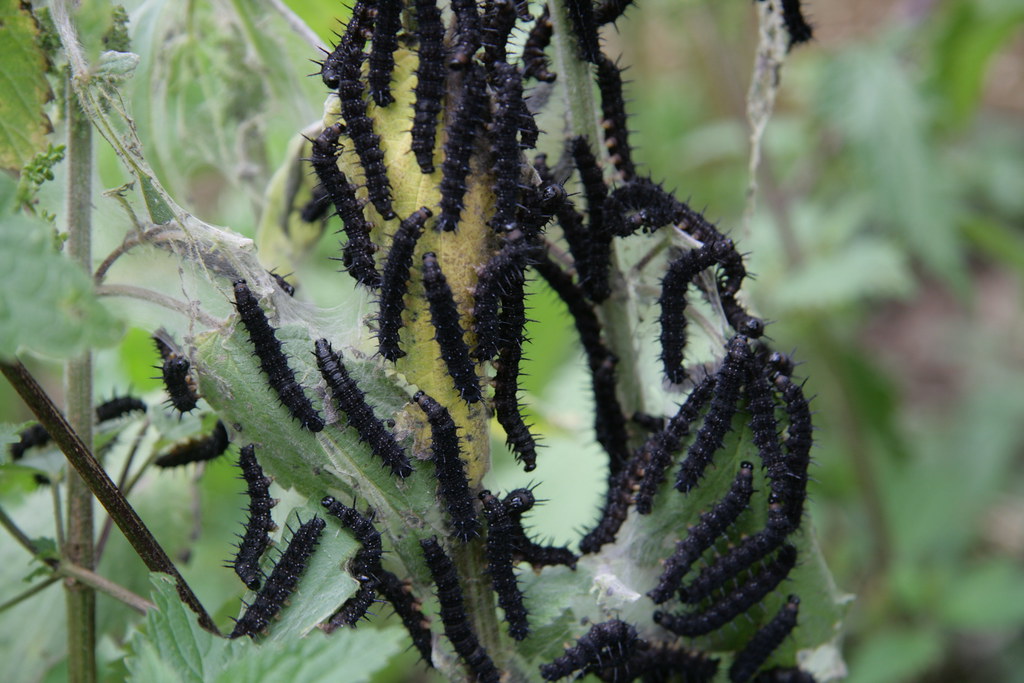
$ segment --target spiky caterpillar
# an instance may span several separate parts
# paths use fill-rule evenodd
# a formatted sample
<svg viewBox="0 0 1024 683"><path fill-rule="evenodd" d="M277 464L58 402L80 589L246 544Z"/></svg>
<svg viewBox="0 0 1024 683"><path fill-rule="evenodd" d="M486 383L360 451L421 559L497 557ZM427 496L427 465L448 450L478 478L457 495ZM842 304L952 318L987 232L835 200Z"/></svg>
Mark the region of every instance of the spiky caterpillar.
<svg viewBox="0 0 1024 683"><path fill-rule="evenodd" d="M601 98L602 119L605 141L612 163L626 181L631 180L637 175L628 138L628 120L623 96L621 72L617 65L601 53L597 59L597 83Z"/></svg>
<svg viewBox="0 0 1024 683"><path fill-rule="evenodd" d="M747 376L752 355L748 341L743 335L737 335L728 342L726 355L716 375L716 384L708 411L677 473L675 488L681 492L687 493L696 486L708 464L712 461L714 453L722 447L725 434L731 429L732 419L736 411L740 389Z"/></svg>
<svg viewBox="0 0 1024 683"><path fill-rule="evenodd" d="M476 0L451 0L451 9L456 19L457 28L455 42L450 55L448 64L451 69L459 70L467 68L481 45L482 31L480 18L476 4Z"/></svg>
<svg viewBox="0 0 1024 683"><path fill-rule="evenodd" d="M140 411L144 413L147 409L146 404L137 398L129 396L115 397L97 406L95 410L97 422L101 423L118 418L130 412ZM9 451L12 461L22 460L26 451L31 448L44 446L49 443L51 438L47 430L40 424L34 424L19 433L19 441L9 444Z"/></svg>
<svg viewBox="0 0 1024 683"><path fill-rule="evenodd" d="M603 545L614 542L617 534L628 515L628 511L632 501L634 488L639 477L639 471L631 465L622 469L616 474L610 477L600 517L596 524L581 540L579 546L581 551L586 554L598 552Z"/></svg>
<svg viewBox="0 0 1024 683"><path fill-rule="evenodd" d="M489 79L494 90L494 99L490 136L493 161L495 210L490 222L492 229L499 232L508 232L516 227L516 212L519 201L519 191L521 170L520 149L517 137L520 129L523 100L522 82L518 70L504 61L493 64Z"/></svg>
<svg viewBox="0 0 1024 683"><path fill-rule="evenodd" d="M379 585L379 581L376 576L363 573L359 567L353 567L358 585L356 592L324 623L320 625L321 630L329 634L342 627L355 628L362 619L366 618L370 607L377 601L377 592Z"/></svg>
<svg viewBox="0 0 1024 683"><path fill-rule="evenodd" d="M212 432L208 435L183 441L174 445L165 453L156 458L153 464L158 467L165 468L181 466L188 464L212 460L223 454L227 449L230 443L227 430L223 422L218 420Z"/></svg>
<svg viewBox="0 0 1024 683"><path fill-rule="evenodd" d="M269 323L265 314L249 289L245 280L239 279L234 282L235 306L241 320L247 331L256 355L272 389L276 392L281 402L289 411L294 419L298 420L301 426L312 432L320 432L324 426L323 421L298 383L278 340L274 329Z"/></svg>
<svg viewBox="0 0 1024 683"><path fill-rule="evenodd" d="M813 31L811 25L807 23L802 12L800 0L782 0L783 18L787 31L790 37L789 46L790 50L795 45L810 41L813 36Z"/></svg>
<svg viewBox="0 0 1024 683"><path fill-rule="evenodd" d="M678 595L681 601L688 604L697 604L746 570L752 567L780 547L785 537L769 527L755 534L747 537L737 545L718 557L710 564L702 569L698 575L691 582L680 587Z"/></svg>
<svg viewBox="0 0 1024 683"><path fill-rule="evenodd" d="M757 671L793 630L797 624L800 600L797 595L789 595L786 602L769 622L762 626L735 657L729 671L730 683L746 683Z"/></svg>
<svg viewBox="0 0 1024 683"><path fill-rule="evenodd" d="M293 534L287 547L281 555L267 579L265 584L248 607L242 617L238 619L229 638L237 638L243 636L253 637L265 630L288 598L294 591L310 557L319 543L319 538L325 526L325 521L317 516L301 525Z"/></svg>
<svg viewBox="0 0 1024 683"><path fill-rule="evenodd" d="M259 560L271 542L269 533L277 528L269 512L278 502L269 495L270 479L265 476L256 458L254 445L250 444L241 448L238 464L247 487L246 493L249 500L248 511L248 519L245 525L245 532L240 541L236 555L232 563L235 573L250 590L258 590L262 583L263 574L259 565Z"/></svg>
<svg viewBox="0 0 1024 683"><path fill-rule="evenodd" d="M702 653L665 643L660 643L636 652L625 667L613 669L609 672L598 672L600 680L613 682L632 680L642 677L644 681L660 681L675 680L681 675L681 679L687 683L711 683L715 678L719 665L719 661Z"/></svg>
<svg viewBox="0 0 1024 683"><path fill-rule="evenodd" d="M514 525L502 501L485 489L479 495L488 524L486 544L487 571L490 577L492 587L505 614L509 635L516 640L524 640L529 633L528 613L524 603L523 594L518 585L513 566L513 545Z"/></svg>
<svg viewBox="0 0 1024 683"><path fill-rule="evenodd" d="M703 612L676 614L656 611L653 616L655 623L676 634L686 637L695 637L706 634L725 625L760 602L783 581L795 565L797 556L796 549L790 545L783 545L774 559L758 573L732 592Z"/></svg>
<svg viewBox="0 0 1024 683"><path fill-rule="evenodd" d="M785 509L786 531L798 528L802 520L803 506L805 501L811 448L813 444L813 426L809 405L800 385L795 383L787 374L777 373L775 380L776 388L781 388L784 407L788 417L787 436L783 444L786 454L786 475L782 480L783 484L778 491Z"/></svg>
<svg viewBox="0 0 1024 683"><path fill-rule="evenodd" d="M698 522L688 530L687 537L678 542L674 551L665 562L663 571L655 588L648 592L648 596L658 605L669 599L678 588L683 577L700 557L736 520L747 507L753 491L753 464L744 461L729 491L710 511L702 514Z"/></svg>
<svg viewBox="0 0 1024 683"><path fill-rule="evenodd" d="M363 45L372 36L376 0L356 0L351 10L351 15L344 34L339 42L327 56L321 66L321 77L325 85L333 90L338 88L346 68L352 68L346 63L354 59L361 63Z"/></svg>
<svg viewBox="0 0 1024 683"><path fill-rule="evenodd" d="M319 339L315 341L314 352L318 367L340 409L345 412L349 419L349 423L355 428L361 440L368 443L376 456L381 459L394 475L404 478L410 475L413 469L405 452L365 400L365 395L348 373L339 354L335 353L327 339Z"/></svg>
<svg viewBox="0 0 1024 683"><path fill-rule="evenodd" d="M502 501L511 524L511 536L512 558L514 562L527 561L536 569L546 566L565 565L575 569L579 557L566 547L547 546L536 543L527 536L522 521L522 516L533 507L536 500L530 488L520 488L509 492Z"/></svg>
<svg viewBox="0 0 1024 683"><path fill-rule="evenodd" d="M574 646L566 648L564 654L548 664L541 665L540 670L543 680L555 681L578 672L582 674L591 673L610 668L617 669L626 665L632 656L639 650L647 648L647 643L639 639L635 626L617 619L593 625L588 632L579 638Z"/></svg>
<svg viewBox="0 0 1024 683"><path fill-rule="evenodd" d="M494 65L507 61L507 51L510 35L515 26L517 18L517 9L515 0L492 0L484 16L481 38L483 53L481 60L488 69L492 69Z"/></svg>
<svg viewBox="0 0 1024 683"><path fill-rule="evenodd" d="M673 456L683 438L689 435L691 425L697 420L700 412L711 398L716 382L714 376L708 376L694 386L686 400L679 408L677 412L660 431L650 436L642 448L642 456L644 460L643 475L635 495L636 508L639 514L651 514L653 507L653 501L659 487L664 479L664 474L672 463Z"/></svg>
<svg viewBox="0 0 1024 683"><path fill-rule="evenodd" d="M526 323L524 299L524 294L521 284L517 291L509 293L503 300L501 322L506 329L515 330L514 335L500 348L496 365L497 369L494 380L494 406L496 417L506 433L506 443L514 452L517 460L523 464L525 471L529 472L536 468L536 441L522 415L518 398L518 382L523 343L522 330Z"/></svg>
<svg viewBox="0 0 1024 683"><path fill-rule="evenodd" d="M424 288L430 314L430 320L435 329L435 339L441 352L441 357L461 398L469 404L481 401L482 393L475 366L470 358L469 348L464 339L464 331L460 322L460 315L451 290L434 253L429 252L423 255L422 266Z"/></svg>
<svg viewBox="0 0 1024 683"><path fill-rule="evenodd" d="M413 399L426 415L431 428L431 450L438 487L438 492L448 511L455 536L465 543L479 534L479 523L470 491L464 463L460 456L461 451L457 428L448 410L431 397L420 390Z"/></svg>
<svg viewBox="0 0 1024 683"><path fill-rule="evenodd" d="M328 127L313 141L312 152L310 160L320 182L320 186L333 205L337 214L341 219L347 239L343 254L343 260L349 274L358 282L368 287L375 288L381 285L373 255L375 247L370 238L370 225L364 216L362 204L356 197L356 188L350 183L337 165L338 153L338 141L344 126L339 122Z"/></svg>
<svg viewBox="0 0 1024 683"><path fill-rule="evenodd" d="M479 277L474 290L474 303L473 314L478 345L472 350L472 356L481 362L493 358L503 344L512 343L521 333L521 326L515 327L517 320L507 319L504 325L499 310L505 300L519 296L524 286L524 270L531 263L537 252L536 244L521 230L514 230L506 235L501 248L479 271Z"/></svg>
<svg viewBox="0 0 1024 683"><path fill-rule="evenodd" d="M403 581L390 571L381 570L378 575L379 584L378 589L382 597L390 603L399 617L410 636L414 645L428 666L432 666L432 638L429 620L423 614L420 601L412 594L409 582Z"/></svg>
<svg viewBox="0 0 1024 683"><path fill-rule="evenodd" d="M659 320L660 328L659 340L661 347L661 358L666 378L674 384L682 383L688 377L683 363L687 337L687 291L690 284L701 272L713 266L732 249L732 240L722 239L682 253L670 263L662 282L662 292L659 298L660 312Z"/></svg>
<svg viewBox="0 0 1024 683"><path fill-rule="evenodd" d="M604 182L601 170L586 138L582 136L578 136L569 142L569 149L579 173L587 203L588 223L586 247L578 267L583 278L581 283L589 298L596 302L601 302L610 295L608 275L612 234L606 229L605 218L605 204L608 197L608 189Z"/></svg>
<svg viewBox="0 0 1024 683"><path fill-rule="evenodd" d="M400 347L400 332L404 307L404 298L408 290L409 275L416 246L423 231L426 220L432 216L432 212L426 207L422 207L400 223L399 227L392 239L391 246L385 261L381 280L378 321L378 346L381 356L394 362L407 354Z"/></svg>
<svg viewBox="0 0 1024 683"><path fill-rule="evenodd" d="M550 43L553 33L553 25L550 15L550 8L546 4L542 12L535 21L524 44L522 59L524 70L523 79L535 79L542 82L553 82L557 75L549 71L550 64L545 54L546 49Z"/></svg>
<svg viewBox="0 0 1024 683"><path fill-rule="evenodd" d="M341 113L347 127L347 132L363 169L368 196L375 209L386 220L396 217L392 207L391 187L380 143L380 136L374 132L373 121L367 114L367 105L363 98L363 86L361 68L367 36L365 30L347 31L339 47L343 53L340 63L338 89Z"/></svg>
<svg viewBox="0 0 1024 683"><path fill-rule="evenodd" d="M278 287L290 297L294 297L296 290L295 286L287 281L286 277L279 274L273 271L268 271L268 273L274 280Z"/></svg>
<svg viewBox="0 0 1024 683"><path fill-rule="evenodd" d="M759 673L753 680L753 683L816 683L816 679L810 674L795 667L776 667Z"/></svg>
<svg viewBox="0 0 1024 683"><path fill-rule="evenodd" d="M776 417L776 406L774 394L767 377L768 368L755 356L752 360L749 379L745 388L749 413L751 417L749 424L752 434L752 439L759 452L759 457L769 479L771 491L784 499L789 497L791 478L799 476L791 468L783 455Z"/></svg>
<svg viewBox="0 0 1024 683"><path fill-rule="evenodd" d="M199 398L196 389L195 382L190 373L191 364L188 358L161 337L166 335L166 331L160 330L152 338L163 361L160 367L162 379L169 397L169 403L180 413L191 412L197 405Z"/></svg>
<svg viewBox="0 0 1024 683"><path fill-rule="evenodd" d="M636 0L603 0L594 7L594 15L595 23L599 26L609 23L614 23L618 21L629 7L633 6Z"/></svg>
<svg viewBox="0 0 1024 683"><path fill-rule="evenodd" d="M380 566L382 553L381 534L375 527L371 517L362 515L353 508L345 505L330 496L326 496L321 500L321 504L329 514L339 519L345 527L351 531L361 546L352 561L350 569L359 583L359 589L328 620L322 627L325 632L330 633L342 626L354 627L365 615L375 600L379 583L377 577L381 570Z"/></svg>
<svg viewBox="0 0 1024 683"><path fill-rule="evenodd" d="M487 112L487 98L480 96L485 87L483 69L471 63L463 74L459 100L451 121L447 128L447 138L444 145L444 160L442 164L442 180L440 188L440 213L438 228L444 231L454 231L460 222L467 187L466 180L470 170L470 162L478 129Z"/></svg>
<svg viewBox="0 0 1024 683"><path fill-rule="evenodd" d="M376 7L376 20L374 24L371 51L369 57L368 81L370 94L378 107L385 107L395 101L390 91L391 76L395 66L394 53L398 46L397 35L401 27L401 18L402 2L395 1L378 3Z"/></svg>
<svg viewBox="0 0 1024 683"><path fill-rule="evenodd" d="M500 675L492 660L480 643L469 619L464 602L461 585L454 565L435 537L420 540L420 543L426 564L437 587L437 596L440 607L440 616L446 636L452 644L456 652L481 683L498 683Z"/></svg>
<svg viewBox="0 0 1024 683"><path fill-rule="evenodd" d="M435 0L416 0L415 7L417 24L416 35L419 46L417 66L411 148L422 173L429 174L434 172L433 156L438 116L442 108L446 70L444 66L444 28L440 11Z"/></svg>

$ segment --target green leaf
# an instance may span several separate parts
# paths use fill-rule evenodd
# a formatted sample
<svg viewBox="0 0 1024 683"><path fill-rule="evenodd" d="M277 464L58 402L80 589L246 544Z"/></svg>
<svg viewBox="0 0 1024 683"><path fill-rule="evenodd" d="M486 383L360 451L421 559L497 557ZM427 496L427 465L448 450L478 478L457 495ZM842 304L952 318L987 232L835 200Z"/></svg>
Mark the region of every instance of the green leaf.
<svg viewBox="0 0 1024 683"><path fill-rule="evenodd" d="M232 641L215 636L199 628L193 613L181 603L171 580L164 575L152 574L154 602L158 608L147 613L145 628L133 637L127 665L133 681L180 681L202 683L210 681L326 680L344 674L344 680L354 683L365 681L405 647L406 634L402 628L342 630L328 637L318 633L305 637L291 637L284 641L272 639L256 642L246 638Z"/></svg>
<svg viewBox="0 0 1024 683"><path fill-rule="evenodd" d="M53 97L45 73L47 64L45 55L37 44L38 27L27 4L8 0L0 5L0 72L3 76L0 80L0 167L16 171L46 146L46 137L53 128L42 107Z"/></svg>
<svg viewBox="0 0 1024 683"><path fill-rule="evenodd" d="M121 337L122 325L95 297L90 279L86 273L53 250L49 225L28 216L15 214L0 217L0 272L4 273L5 283L0 295L0 358L11 359L22 349L30 349L35 353L62 358L70 357L85 348L111 345Z"/></svg>

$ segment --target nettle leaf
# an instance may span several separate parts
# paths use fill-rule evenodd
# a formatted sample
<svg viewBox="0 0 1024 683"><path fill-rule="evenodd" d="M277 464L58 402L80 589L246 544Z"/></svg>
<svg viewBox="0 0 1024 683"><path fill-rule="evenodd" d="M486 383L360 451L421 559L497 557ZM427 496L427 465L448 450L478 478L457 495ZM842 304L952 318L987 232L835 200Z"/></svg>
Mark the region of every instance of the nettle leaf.
<svg viewBox="0 0 1024 683"><path fill-rule="evenodd" d="M44 105L53 98L46 76L47 58L37 41L39 29L30 9L24 4L7 2L0 9L0 71L5 75L0 84L0 167L11 171L18 170L46 145L46 137L53 129L44 109Z"/></svg>
<svg viewBox="0 0 1024 683"><path fill-rule="evenodd" d="M153 589L152 596L157 608L148 613L142 630L132 638L126 665L133 681L178 681L203 683L211 681L268 680L326 680L344 671L345 681L366 681L404 647L405 633L401 628L346 630L327 637L317 633L304 637L292 637L282 640L272 639L257 645L248 639L228 641L202 630L189 610L179 601L173 582L163 575L152 574Z"/></svg>
<svg viewBox="0 0 1024 683"><path fill-rule="evenodd" d="M0 269L5 273L6 283L0 294L0 316L6 321L0 332L0 357L13 358L20 350L29 349L40 354L61 358L69 357L87 348L109 346L121 338L122 324L94 297L92 283L87 274L53 249L51 227L45 222L26 215L0 216Z"/></svg>

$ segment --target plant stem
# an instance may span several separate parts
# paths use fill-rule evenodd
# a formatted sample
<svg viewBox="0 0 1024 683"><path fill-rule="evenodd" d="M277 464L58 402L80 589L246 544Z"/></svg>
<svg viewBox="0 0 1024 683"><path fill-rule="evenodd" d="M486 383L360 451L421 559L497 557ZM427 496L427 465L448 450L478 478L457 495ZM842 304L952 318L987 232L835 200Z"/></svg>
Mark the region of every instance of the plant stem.
<svg viewBox="0 0 1024 683"><path fill-rule="evenodd" d="M91 274L92 148L92 125L80 107L68 78L66 115L68 123L67 252L70 259ZM96 641L95 592L89 585L76 581L69 581L65 583L67 606L68 632L68 661L69 681L85 683L96 680ZM68 500L67 537L61 553L69 562L90 570L94 567L93 529L93 500L89 488L75 472L68 472ZM92 366L91 351L86 350L82 355L67 362L65 375L67 412L71 427L88 446L93 443Z"/></svg>
<svg viewBox="0 0 1024 683"><path fill-rule="evenodd" d="M150 571L166 573L175 579L179 597L197 614L199 623L205 629L219 636L218 629L169 557L102 467L24 365L17 361L13 364L0 363L0 370L32 411L114 521Z"/></svg>
<svg viewBox="0 0 1024 683"><path fill-rule="evenodd" d="M623 409L627 415L637 411L645 411L644 385L639 366L635 361L640 355L633 331L633 321L638 319L637 305L629 281L625 279L620 264L622 260L622 240L613 242L609 275L613 283L611 296L601 304L599 311L609 347L619 360L617 369L619 394ZM552 0L550 5L552 21L554 25L553 41L558 77L564 87L567 100L570 136L583 135L589 140L595 155L607 156L602 140L600 124L594 98L592 65L580 58L575 37L564 0Z"/></svg>

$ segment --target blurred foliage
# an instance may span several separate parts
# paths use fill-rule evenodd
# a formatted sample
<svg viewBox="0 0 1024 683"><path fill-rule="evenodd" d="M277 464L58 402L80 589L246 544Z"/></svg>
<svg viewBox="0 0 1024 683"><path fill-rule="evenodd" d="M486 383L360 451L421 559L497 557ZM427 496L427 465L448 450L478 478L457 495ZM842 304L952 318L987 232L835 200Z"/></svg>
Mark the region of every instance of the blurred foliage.
<svg viewBox="0 0 1024 683"><path fill-rule="evenodd" d="M819 427L812 512L826 557L840 587L858 596L847 622L846 653L853 681L1024 680L1024 571L1024 321L1020 281L1024 271L1024 7L1019 0L814 3L810 12L820 38L795 52L784 68L777 111L768 129L756 211L744 225L748 148L743 104L757 33L749 3L644 0L620 23L617 37L635 84L631 89L637 157L651 173L731 229L760 278L746 287L754 306L777 320L769 330L779 348L795 348L806 369ZM288 140L320 115L323 92L308 61L313 52L266 3L149 1L129 3L131 48L140 55L129 104L151 164L169 191L202 218L254 236L272 174L287 161ZM561 541L593 517L602 475L586 465L595 446L567 441L590 420L584 369L557 300L540 294L532 297L529 393L550 447L568 455L544 480L549 502L531 521ZM241 518L232 467L216 462L203 471L143 478L131 498L219 622L236 613L241 591L229 571L207 571L222 561ZM10 680L61 680L64 641L62 595L55 585L0 616L0 643ZM0 472L5 505L30 537L53 537L53 500L31 475L58 472L59 455L50 450ZM98 392L131 385L159 403L159 384L147 379L155 357L144 332L133 328L119 349L97 353ZM124 677L121 645L142 642L124 631L133 613L101 597L100 620L107 679ZM300 294L328 307L336 241L326 236L303 265ZM143 595L150 591L143 566L115 531L98 571ZM25 553L4 536L0 600L12 598L33 583ZM98 202L97 257L112 250L132 227L113 202ZM340 7L333 0L289 3L328 41ZM197 425L156 416L141 442L151 453ZM38 262L50 257L48 225L6 222L4 235L18 227L19 251L31 240ZM112 472L119 471L139 430L121 425L105 456ZM37 205L59 215L64 169L56 163L53 181L38 185ZM109 148L96 146L102 187L116 187L128 181ZM112 16L99 2L84 3L83 18L96 26L93 58ZM5 384L0 388L0 417L15 425L28 416ZM139 651L135 663L156 681L170 676L157 653ZM511 467L498 467L487 483L508 488L529 480ZM50 339L43 331L5 331L5 339ZM19 157L18 166L47 150L38 140ZM396 664L373 680L407 680ZM35 260L16 259L13 265L54 274ZM34 343L37 353L62 354L68 350ZM61 127L60 107L51 101L46 112ZM31 369L45 376L48 364L27 358ZM226 645L224 676L234 670ZM192 500L191 509L164 502ZM59 379L46 386L59 396Z"/></svg>

